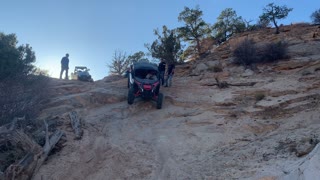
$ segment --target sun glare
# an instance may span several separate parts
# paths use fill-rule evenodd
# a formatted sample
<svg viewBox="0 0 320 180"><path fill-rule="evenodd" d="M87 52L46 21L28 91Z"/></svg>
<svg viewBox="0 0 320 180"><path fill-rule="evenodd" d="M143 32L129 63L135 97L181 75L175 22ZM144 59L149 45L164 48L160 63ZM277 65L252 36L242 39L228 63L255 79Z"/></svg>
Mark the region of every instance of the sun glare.
<svg viewBox="0 0 320 180"><path fill-rule="evenodd" d="M60 59L62 58L54 57L46 57L41 60L37 61L37 62L36 66L44 70L48 70L48 72L49 76L55 78L59 78L60 74L61 67L60 66Z"/></svg>

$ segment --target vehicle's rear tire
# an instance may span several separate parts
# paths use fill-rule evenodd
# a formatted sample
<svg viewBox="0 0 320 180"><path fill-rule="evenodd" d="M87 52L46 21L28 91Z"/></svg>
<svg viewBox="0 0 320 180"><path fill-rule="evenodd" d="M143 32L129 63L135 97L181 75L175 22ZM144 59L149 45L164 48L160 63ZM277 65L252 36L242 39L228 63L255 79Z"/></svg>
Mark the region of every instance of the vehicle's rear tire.
<svg viewBox="0 0 320 180"><path fill-rule="evenodd" d="M129 105L133 104L135 97L134 93L134 89L132 86L128 91L128 97L127 101L128 99L128 104L131 104Z"/></svg>
<svg viewBox="0 0 320 180"><path fill-rule="evenodd" d="M130 88L130 78L128 76L127 81L127 87Z"/></svg>
<svg viewBox="0 0 320 180"><path fill-rule="evenodd" d="M157 103L157 109L161 109L162 108L163 98L163 94L161 93L158 94Z"/></svg>
<svg viewBox="0 0 320 180"><path fill-rule="evenodd" d="M159 84L157 88L156 86L155 93L155 95L158 95L159 93L160 86Z"/></svg>

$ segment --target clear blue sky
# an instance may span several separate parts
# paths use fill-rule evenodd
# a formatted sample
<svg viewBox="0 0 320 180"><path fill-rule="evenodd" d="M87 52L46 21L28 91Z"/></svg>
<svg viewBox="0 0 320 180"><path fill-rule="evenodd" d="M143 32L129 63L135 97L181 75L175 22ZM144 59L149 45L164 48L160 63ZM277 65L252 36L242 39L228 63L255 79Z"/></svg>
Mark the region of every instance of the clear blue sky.
<svg viewBox="0 0 320 180"><path fill-rule="evenodd" d="M43 69L47 69L53 77L58 77L60 69L60 60L66 53L70 53L70 71L73 71L74 66L83 65L89 67L94 80L101 79L108 75L107 63L110 63L114 52L118 50L125 52L129 55L139 51L148 52L144 45L146 43L152 43L156 38L153 34L153 30L159 28L165 25L171 29L183 26L183 23L177 21L178 15L185 7L194 8L198 5L203 12L203 18L207 23L214 24L221 11L227 8L232 8L236 11L238 16L241 16L247 20L253 20L254 24L262 12L263 7L272 2L278 5L286 5L294 9L285 20L280 20L279 24L289 24L292 22L311 22L310 17L311 13L320 8L320 0L277 0L273 1L267 0L1 0L0 23L0 31L7 34L12 33L16 34L20 44L30 44L36 53L37 61L35 65Z"/></svg>

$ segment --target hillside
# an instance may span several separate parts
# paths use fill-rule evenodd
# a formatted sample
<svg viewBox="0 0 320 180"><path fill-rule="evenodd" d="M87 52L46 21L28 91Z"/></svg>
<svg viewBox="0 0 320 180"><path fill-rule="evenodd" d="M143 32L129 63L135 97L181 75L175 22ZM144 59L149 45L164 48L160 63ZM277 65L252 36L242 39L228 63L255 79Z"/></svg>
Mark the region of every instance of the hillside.
<svg viewBox="0 0 320 180"><path fill-rule="evenodd" d="M273 34L273 29L257 31L240 34L217 47L212 48L211 53L204 58L187 64L177 65L172 87L161 89L165 96L163 108L158 110L153 102L136 99L133 105L127 105L127 80L122 78L109 78L91 83L53 79L50 86L51 98L44 106L39 119L46 119L66 134L64 141L59 143L60 148L56 150L34 176L34 180L49 179L258 179L306 179L319 174L319 155L310 152L315 148L320 139L319 125L320 115L320 31L318 26L301 25L281 26L281 33L277 35ZM288 42L290 58L276 63L259 64L255 72L233 64L231 53L235 44L245 37L251 37L258 43L282 40ZM76 140L68 115L72 111L76 111L81 118L83 133L81 140ZM218 88L215 84L215 77L230 84L228 88ZM217 74L209 69L218 64L224 69ZM252 83L252 86L231 86L242 84Z"/></svg>

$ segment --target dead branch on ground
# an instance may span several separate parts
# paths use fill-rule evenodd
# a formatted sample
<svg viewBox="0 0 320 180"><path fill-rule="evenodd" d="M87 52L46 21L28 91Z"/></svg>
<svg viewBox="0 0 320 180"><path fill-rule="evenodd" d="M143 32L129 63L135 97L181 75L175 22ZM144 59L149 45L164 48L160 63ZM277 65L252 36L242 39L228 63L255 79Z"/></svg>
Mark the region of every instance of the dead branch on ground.
<svg viewBox="0 0 320 180"><path fill-rule="evenodd" d="M49 137L48 126L45 121L46 133L46 142L43 148L38 144L31 138L21 130L16 129L16 124L19 119L15 119L9 124L5 126L0 127L0 143L9 142L15 147L20 147L23 151L25 155L18 161L14 163L7 167L5 171L0 173L0 178L9 179L19 179L23 180L32 178L33 174L38 171L41 166L47 158L49 154L54 147L58 142L64 134L61 130L58 130Z"/></svg>
<svg viewBox="0 0 320 180"><path fill-rule="evenodd" d="M81 127L81 122L79 117L76 111L73 111L69 113L69 115L72 127L74 129L76 137L75 139L81 139L83 133Z"/></svg>

